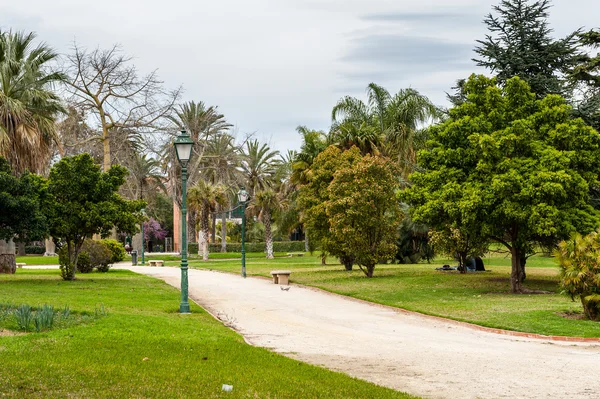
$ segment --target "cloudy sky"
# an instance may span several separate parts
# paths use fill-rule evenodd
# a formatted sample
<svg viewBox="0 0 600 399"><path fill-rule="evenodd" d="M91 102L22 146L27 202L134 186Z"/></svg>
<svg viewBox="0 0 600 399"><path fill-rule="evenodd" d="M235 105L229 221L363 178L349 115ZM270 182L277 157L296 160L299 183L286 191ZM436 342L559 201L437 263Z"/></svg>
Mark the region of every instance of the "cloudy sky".
<svg viewBox="0 0 600 399"><path fill-rule="evenodd" d="M394 92L401 88L412 87L427 95L437 104L445 105L445 94L457 79L477 71L472 61L474 42L486 35L482 19L499 0L169 0L105 0L98 2L75 0L0 0L0 29L36 31L41 39L62 53L69 52L74 40L81 46L91 48L121 44L125 52L133 56L139 69L146 72L156 69L168 87L184 86L184 100L203 101L220 109L242 134L255 132L256 136L282 151L297 148L301 142L294 128L299 125L325 130L329 127L331 107L344 95L364 97L364 90L368 83L375 82ZM592 28L600 25L600 2L596 0L554 0L550 23L557 36L562 36L579 27Z"/></svg>

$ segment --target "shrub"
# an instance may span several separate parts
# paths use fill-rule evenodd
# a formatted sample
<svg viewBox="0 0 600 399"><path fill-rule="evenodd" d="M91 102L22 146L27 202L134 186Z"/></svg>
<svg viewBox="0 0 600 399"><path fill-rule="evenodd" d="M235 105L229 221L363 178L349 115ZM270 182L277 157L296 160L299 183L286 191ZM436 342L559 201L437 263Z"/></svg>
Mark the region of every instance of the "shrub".
<svg viewBox="0 0 600 399"><path fill-rule="evenodd" d="M86 253L89 257L90 261L90 272L96 267L99 271L106 272L110 268L109 264L110 264L112 254L111 251L107 245L100 241L90 240L86 240L82 247L82 253ZM80 268L78 262L78 271L85 273L89 271L84 271ZM81 253L80 255L80 262L81 260Z"/></svg>
<svg viewBox="0 0 600 399"><path fill-rule="evenodd" d="M112 264L123 261L126 255L125 249L123 244L116 240L112 239L104 239L100 242L107 246L111 253L111 257L109 263Z"/></svg>
<svg viewBox="0 0 600 399"><path fill-rule="evenodd" d="M273 248L274 252L304 252L304 241L285 241L281 242L273 242ZM247 253L252 252L265 252L265 242L250 242L245 244L245 249ZM241 253L241 243L227 243L227 253ZM221 243L216 243L214 244L209 244L209 253L221 252ZM197 253L198 244L194 243L188 243L188 251L191 253ZM194 244L195 252L190 248Z"/></svg>
<svg viewBox="0 0 600 399"><path fill-rule="evenodd" d="M563 293L567 294L574 300L578 296L583 306L585 315L591 320L600 321L600 236L598 232L594 232L586 236L582 236L578 233L574 234L569 240L561 242L555 252L556 257L560 268L560 284Z"/></svg>
<svg viewBox="0 0 600 399"><path fill-rule="evenodd" d="M27 254L42 255L44 254L46 250L45 247L41 246L26 246L25 249L25 253Z"/></svg>
<svg viewBox="0 0 600 399"><path fill-rule="evenodd" d="M67 245L63 245L59 251L58 250L60 268L63 279L70 279L69 276L74 276L75 272L73 265L71 265L69 261L67 249ZM78 256L77 267L77 271L84 273L89 273L93 271L93 267L91 264L91 260L89 254L82 249Z"/></svg>
<svg viewBox="0 0 600 399"><path fill-rule="evenodd" d="M188 243L188 253L197 254L198 252L199 247L198 243ZM213 249L209 250L212 251L212 250Z"/></svg>
<svg viewBox="0 0 600 399"><path fill-rule="evenodd" d="M82 273L90 273L93 271L94 267L91 262L91 259L89 253L82 251L79 255L77 265L77 271L78 271Z"/></svg>

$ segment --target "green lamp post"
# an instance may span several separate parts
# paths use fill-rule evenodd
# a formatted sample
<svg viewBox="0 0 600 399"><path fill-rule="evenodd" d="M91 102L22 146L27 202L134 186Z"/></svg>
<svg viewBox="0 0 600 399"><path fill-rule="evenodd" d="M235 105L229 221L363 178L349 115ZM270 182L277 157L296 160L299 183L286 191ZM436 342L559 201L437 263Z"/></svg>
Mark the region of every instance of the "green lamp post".
<svg viewBox="0 0 600 399"><path fill-rule="evenodd" d="M187 195L187 166L192 154L193 141L184 129L177 138L174 143L178 159L181 165L182 171L182 205L181 214L182 212L181 233L182 240L181 247L181 294L180 313L190 313L190 308L188 298L188 273L187 250L187 211L186 207Z"/></svg>
<svg viewBox="0 0 600 399"><path fill-rule="evenodd" d="M141 252L141 264L144 265L145 263L145 240L144 225L145 221L143 220L141 224L141 237L142 241ZM145 209L142 209L141 212L145 219L146 216Z"/></svg>
<svg viewBox="0 0 600 399"><path fill-rule="evenodd" d="M242 206L242 231L241 235L242 251L242 271L241 275L245 278L246 276L246 270L245 247L245 223L246 221L245 212L248 200L249 200L249 194L243 187L238 193L238 199Z"/></svg>

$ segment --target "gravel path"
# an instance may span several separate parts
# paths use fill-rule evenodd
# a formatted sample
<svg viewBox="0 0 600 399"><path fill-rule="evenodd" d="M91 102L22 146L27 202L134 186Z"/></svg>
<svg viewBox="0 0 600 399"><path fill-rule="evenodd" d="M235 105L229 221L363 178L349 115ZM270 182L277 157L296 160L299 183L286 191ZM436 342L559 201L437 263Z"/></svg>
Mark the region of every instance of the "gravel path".
<svg viewBox="0 0 600 399"><path fill-rule="evenodd" d="M200 270L189 270L189 297L243 335L249 343L271 349L287 356L348 374L365 380L427 398L580 398L600 398L600 345L587 343L562 343L507 336L474 330L467 327L410 314L405 314L381 307L294 285L286 292L266 279L252 278L243 279L236 275ZM174 267L120 267L158 278L176 287L180 286L180 270Z"/></svg>

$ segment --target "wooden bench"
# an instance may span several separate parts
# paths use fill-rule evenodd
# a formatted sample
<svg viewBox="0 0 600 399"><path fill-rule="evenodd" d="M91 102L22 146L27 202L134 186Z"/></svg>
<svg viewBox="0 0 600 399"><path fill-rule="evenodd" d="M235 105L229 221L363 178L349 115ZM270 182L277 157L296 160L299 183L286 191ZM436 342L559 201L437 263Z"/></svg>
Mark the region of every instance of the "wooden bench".
<svg viewBox="0 0 600 399"><path fill-rule="evenodd" d="M164 261L162 260L149 260L149 265L152 266L164 266Z"/></svg>
<svg viewBox="0 0 600 399"><path fill-rule="evenodd" d="M16 263L16 266L19 268L23 268L21 267L26 266L26 263Z"/></svg>
<svg viewBox="0 0 600 399"><path fill-rule="evenodd" d="M289 283L289 277L291 273L291 271L287 270L277 270L275 271L271 271L270 274L272 275L274 284L288 285Z"/></svg>

